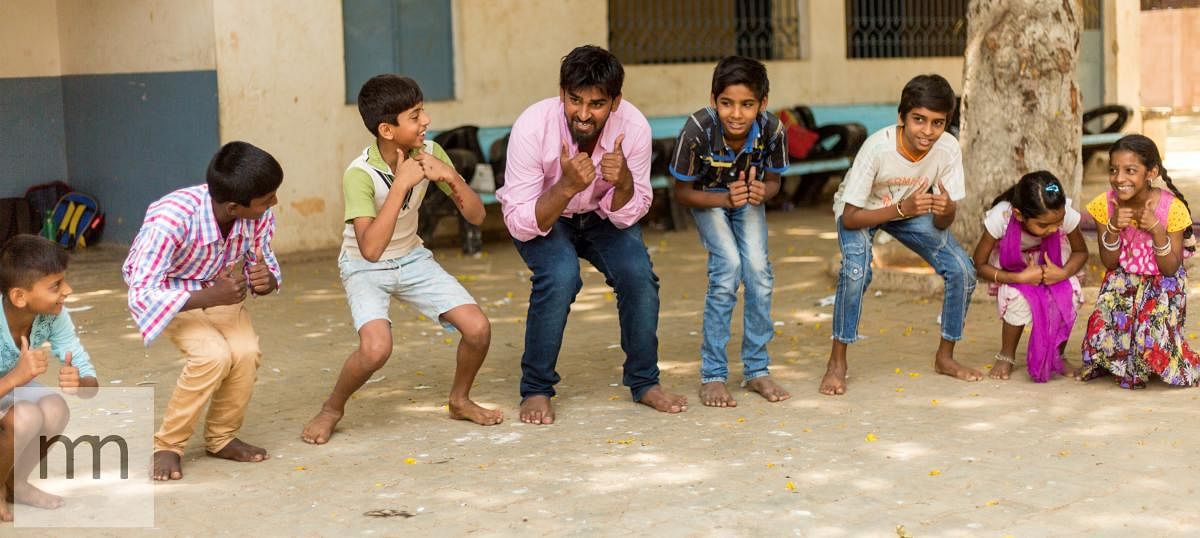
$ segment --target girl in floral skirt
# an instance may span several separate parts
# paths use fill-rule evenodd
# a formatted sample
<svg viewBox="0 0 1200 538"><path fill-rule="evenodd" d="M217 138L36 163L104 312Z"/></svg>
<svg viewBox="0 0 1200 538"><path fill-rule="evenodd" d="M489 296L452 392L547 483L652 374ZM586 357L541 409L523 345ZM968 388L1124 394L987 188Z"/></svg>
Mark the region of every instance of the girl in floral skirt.
<svg viewBox="0 0 1200 538"><path fill-rule="evenodd" d="M1200 358L1189 348L1184 335L1187 289L1183 260L1194 252L1190 215L1186 201L1163 169L1160 155L1154 142L1142 135L1129 135L1118 140L1110 150L1110 190L1091 201L1086 208L1097 222L1099 230L1100 256L1107 270L1094 311L1088 321L1082 352L1084 366L1080 378L1084 381L1111 374L1120 386L1131 389L1143 388L1152 374L1173 385L1193 386L1200 382ZM1166 189L1153 185L1159 177Z"/></svg>

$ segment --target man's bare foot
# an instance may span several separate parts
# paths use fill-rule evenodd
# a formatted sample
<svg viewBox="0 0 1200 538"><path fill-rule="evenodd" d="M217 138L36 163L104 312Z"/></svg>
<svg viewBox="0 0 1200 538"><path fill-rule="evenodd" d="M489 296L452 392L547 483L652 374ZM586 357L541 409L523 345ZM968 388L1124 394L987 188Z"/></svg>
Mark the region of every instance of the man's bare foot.
<svg viewBox="0 0 1200 538"><path fill-rule="evenodd" d="M936 373L956 378L961 380L974 382L982 379L982 374L978 371L974 369L966 367L960 364L951 357L938 355L935 359L934 369Z"/></svg>
<svg viewBox="0 0 1200 538"><path fill-rule="evenodd" d="M313 418L309 422L304 428L301 435L302 440L307 443L321 445L329 441L336 426L343 416L343 413L323 406L320 412Z"/></svg>
<svg viewBox="0 0 1200 538"><path fill-rule="evenodd" d="M639 402L652 408L658 411L672 414L682 412L687 410L687 397L668 393L662 389L661 385L655 385L646 392L641 398Z"/></svg>
<svg viewBox="0 0 1200 538"><path fill-rule="evenodd" d="M790 393L785 389L776 383L768 376L762 376L753 379L746 383L746 387L750 390L759 394L765 399L770 402L779 402L790 398Z"/></svg>
<svg viewBox="0 0 1200 538"><path fill-rule="evenodd" d="M520 421L532 424L553 424L555 419L554 411L549 397L544 395L533 395L523 400L520 405L519 411Z"/></svg>
<svg viewBox="0 0 1200 538"><path fill-rule="evenodd" d="M725 382L717 381L703 383L700 388L699 395L703 405L711 407L737 407L737 402L728 391Z"/></svg>
<svg viewBox="0 0 1200 538"><path fill-rule="evenodd" d="M207 454L210 456L227 459L240 462L260 462L270 458L265 449L251 445L234 438L227 445L217 452L208 451Z"/></svg>
<svg viewBox="0 0 1200 538"><path fill-rule="evenodd" d="M155 451L153 457L153 479L157 481L179 480L183 477L181 469L181 459L180 455L168 450Z"/></svg>
<svg viewBox="0 0 1200 538"><path fill-rule="evenodd" d="M847 364L844 359L838 360L831 357L827 364L827 369L819 387L819 393L826 395L843 395L846 391L846 386Z"/></svg>
<svg viewBox="0 0 1200 538"><path fill-rule="evenodd" d="M1001 358L1003 356L998 354L994 363L989 373L990 378L998 380L1009 380L1011 371L1013 369L1014 363L1012 359L1007 357Z"/></svg>
<svg viewBox="0 0 1200 538"><path fill-rule="evenodd" d="M65 504L63 500L60 496L53 495L35 487L27 482L14 486L13 495L13 503L19 503L44 509L56 509L61 507Z"/></svg>
<svg viewBox="0 0 1200 538"><path fill-rule="evenodd" d="M500 424L503 420L503 412L499 410L491 410L483 407L468 399L465 399L459 402L450 401L448 405L449 413L451 418L459 420L468 420L477 424L486 426Z"/></svg>

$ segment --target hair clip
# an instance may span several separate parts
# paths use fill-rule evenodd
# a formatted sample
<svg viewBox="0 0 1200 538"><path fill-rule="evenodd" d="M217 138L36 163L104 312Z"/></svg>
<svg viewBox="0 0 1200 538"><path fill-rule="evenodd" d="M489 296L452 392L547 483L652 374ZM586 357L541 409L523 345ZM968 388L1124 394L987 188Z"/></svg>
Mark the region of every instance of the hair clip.
<svg viewBox="0 0 1200 538"><path fill-rule="evenodd" d="M1054 183L1052 183L1047 185L1044 189L1047 192L1060 192L1060 186Z"/></svg>

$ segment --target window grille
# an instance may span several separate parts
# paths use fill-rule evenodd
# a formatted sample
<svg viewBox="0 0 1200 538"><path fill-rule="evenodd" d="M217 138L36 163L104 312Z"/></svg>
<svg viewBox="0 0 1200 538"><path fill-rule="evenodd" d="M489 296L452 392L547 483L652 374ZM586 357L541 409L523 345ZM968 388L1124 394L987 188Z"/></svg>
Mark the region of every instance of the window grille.
<svg viewBox="0 0 1200 538"><path fill-rule="evenodd" d="M802 0L608 0L609 49L626 64L708 63L733 53L763 60L798 59L802 57L799 13Z"/></svg>
<svg viewBox="0 0 1200 538"><path fill-rule="evenodd" d="M847 58L891 58L961 56L965 49L967 0L846 0Z"/></svg>

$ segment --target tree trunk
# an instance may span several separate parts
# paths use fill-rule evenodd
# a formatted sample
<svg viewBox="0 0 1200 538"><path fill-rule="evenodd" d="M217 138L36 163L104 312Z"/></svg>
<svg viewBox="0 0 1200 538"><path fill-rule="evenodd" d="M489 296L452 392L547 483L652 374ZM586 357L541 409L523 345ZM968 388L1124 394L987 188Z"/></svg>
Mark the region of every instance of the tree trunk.
<svg viewBox="0 0 1200 538"><path fill-rule="evenodd" d="M1075 79L1083 12L1079 0L971 0L969 7L960 140L963 150L967 197L959 203L953 232L970 252L983 231L982 218L994 197L1016 183L1024 173L1046 169L1059 178L1077 208L1086 201L1078 200L1082 182L1081 141L1081 98Z"/></svg>

